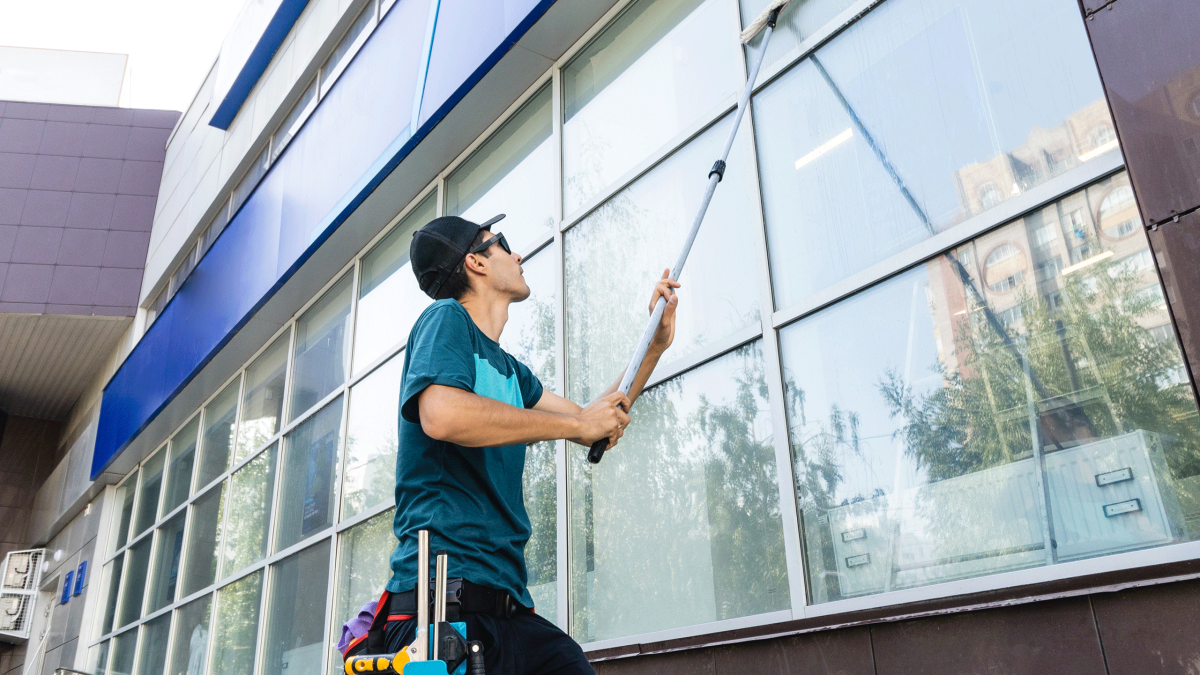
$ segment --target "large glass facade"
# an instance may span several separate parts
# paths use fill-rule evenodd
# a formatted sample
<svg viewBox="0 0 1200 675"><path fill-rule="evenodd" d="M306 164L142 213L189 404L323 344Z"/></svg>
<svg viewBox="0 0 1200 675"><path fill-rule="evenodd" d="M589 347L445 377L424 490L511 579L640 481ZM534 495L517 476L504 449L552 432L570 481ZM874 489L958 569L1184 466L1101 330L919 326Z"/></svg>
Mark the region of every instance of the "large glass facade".
<svg viewBox="0 0 1200 675"><path fill-rule="evenodd" d="M600 465L589 465L583 447L553 441L528 446L522 487L533 533L525 549L529 587L539 613L596 649L958 594L1143 564L1135 551L1200 539L1200 419L1078 13L1071 0L990 4L975 0L885 0L870 6L845 0L808 0L788 8L683 276L676 338L636 407L623 441ZM727 133L746 65L734 35L767 0L631 0L575 47L393 220L301 310L115 490L98 631L87 647L96 672L333 675L342 665L332 650L346 621L379 592L390 575L399 382L408 332L429 301L417 288L407 256L413 231L442 212L480 219L508 212L499 226L520 253L532 296L512 308L501 342L552 390L584 404L617 380L644 325L651 284L674 259Z"/></svg>

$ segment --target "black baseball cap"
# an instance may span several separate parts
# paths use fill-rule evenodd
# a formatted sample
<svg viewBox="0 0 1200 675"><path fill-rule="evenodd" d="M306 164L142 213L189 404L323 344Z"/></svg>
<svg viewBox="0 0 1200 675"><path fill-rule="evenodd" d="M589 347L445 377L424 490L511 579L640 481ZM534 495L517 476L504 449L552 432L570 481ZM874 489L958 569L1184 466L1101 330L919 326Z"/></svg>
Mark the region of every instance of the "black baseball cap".
<svg viewBox="0 0 1200 675"><path fill-rule="evenodd" d="M458 216L443 216L430 221L415 233L410 245L410 258L420 289L433 299L442 299L441 290L444 283L460 266L474 243L479 231L487 229L504 218L506 214L500 214L479 225Z"/></svg>

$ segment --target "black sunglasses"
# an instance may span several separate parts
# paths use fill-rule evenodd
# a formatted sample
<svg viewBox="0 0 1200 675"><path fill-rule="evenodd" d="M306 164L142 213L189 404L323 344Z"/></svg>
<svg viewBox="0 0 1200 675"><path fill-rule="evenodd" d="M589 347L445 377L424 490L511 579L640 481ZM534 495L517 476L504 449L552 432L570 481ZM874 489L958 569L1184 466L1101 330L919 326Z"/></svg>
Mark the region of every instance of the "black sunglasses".
<svg viewBox="0 0 1200 675"><path fill-rule="evenodd" d="M488 249L493 244L498 243L507 254L511 254L511 249L503 234L504 233L498 233L472 249L467 253L472 254L477 254Z"/></svg>

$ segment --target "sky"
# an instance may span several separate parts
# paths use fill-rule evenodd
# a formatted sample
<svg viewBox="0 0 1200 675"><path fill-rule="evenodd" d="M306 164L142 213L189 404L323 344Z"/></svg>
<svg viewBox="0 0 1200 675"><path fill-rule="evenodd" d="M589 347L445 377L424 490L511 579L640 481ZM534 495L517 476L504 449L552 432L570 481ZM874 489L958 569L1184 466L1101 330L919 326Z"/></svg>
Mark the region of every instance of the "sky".
<svg viewBox="0 0 1200 675"><path fill-rule="evenodd" d="M22 0L0 0L0 46L107 52L129 54L128 97L122 97L121 106L185 111L217 56L222 42L245 0L57 0L53 2Z"/></svg>

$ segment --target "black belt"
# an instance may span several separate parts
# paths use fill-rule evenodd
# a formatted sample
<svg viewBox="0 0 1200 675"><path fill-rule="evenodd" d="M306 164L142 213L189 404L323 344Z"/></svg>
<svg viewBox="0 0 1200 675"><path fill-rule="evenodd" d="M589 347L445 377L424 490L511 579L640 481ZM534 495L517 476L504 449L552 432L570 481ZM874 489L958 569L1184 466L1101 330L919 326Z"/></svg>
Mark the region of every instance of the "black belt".
<svg viewBox="0 0 1200 675"><path fill-rule="evenodd" d="M510 618L515 615L533 613L532 609L524 606L507 592L476 584L461 578L447 579L446 608L448 621L458 621L461 613L477 613L484 614L497 618ZM390 594L388 612L388 616L417 615L416 594L415 590ZM429 598L430 618L433 614L433 605L434 593L432 580Z"/></svg>

